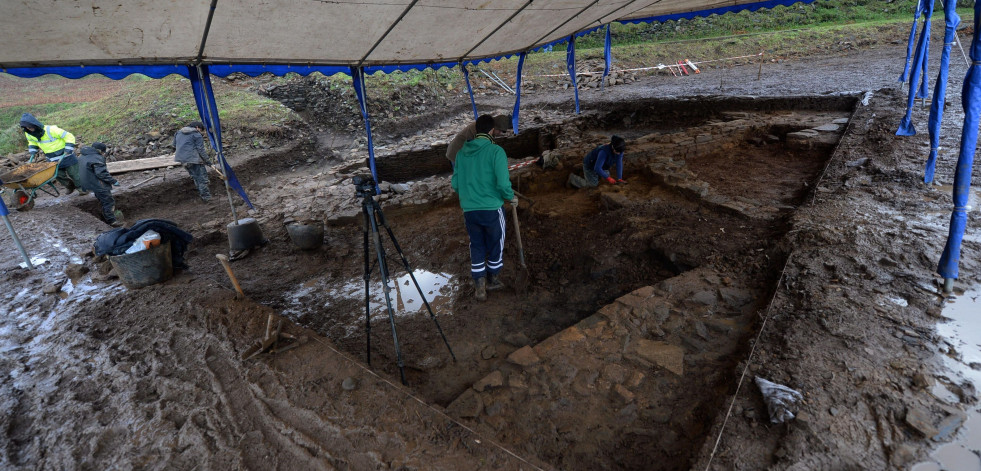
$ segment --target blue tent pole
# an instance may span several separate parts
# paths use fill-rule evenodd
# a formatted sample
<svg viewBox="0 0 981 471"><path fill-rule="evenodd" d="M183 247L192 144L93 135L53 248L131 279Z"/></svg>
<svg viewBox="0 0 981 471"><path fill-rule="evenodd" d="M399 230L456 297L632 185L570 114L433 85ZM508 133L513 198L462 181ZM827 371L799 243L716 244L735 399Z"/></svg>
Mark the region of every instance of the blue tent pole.
<svg viewBox="0 0 981 471"><path fill-rule="evenodd" d="M919 0L915 9L913 17L914 17L909 35L905 65L902 73L898 80L901 83L906 82L910 69L910 61L913 53L915 36L917 24L917 21L923 10L923 2L926 0Z"/></svg>
<svg viewBox="0 0 981 471"><path fill-rule="evenodd" d="M960 22L960 19L956 12L956 0L944 2L945 28L944 45L942 51L940 65L929 117L929 130L931 146L924 174L924 183L929 184L933 182L935 171L935 166L938 153L942 118L944 107L950 60L951 49L955 39L956 29Z"/></svg>
<svg viewBox="0 0 981 471"><path fill-rule="evenodd" d="M604 43L604 69L601 81L601 89L605 87L606 80L611 68L612 61L611 48L611 41L610 24L607 24Z"/></svg>
<svg viewBox="0 0 981 471"><path fill-rule="evenodd" d="M567 54L567 67L572 83L572 87L574 91L575 109L576 115L580 114L580 108L576 73L575 52L575 36L571 34L568 41Z"/></svg>
<svg viewBox="0 0 981 471"><path fill-rule="evenodd" d="M26 251L16 233L9 219L9 211L5 203L0 198L0 213L9 232L24 260L26 265L29 269L33 269L34 267Z"/></svg>
<svg viewBox="0 0 981 471"><path fill-rule="evenodd" d="M368 150L369 154L369 167L375 186L376 194L380 194L380 188L378 184L378 178L376 169L370 118L367 110L364 71L363 67L351 67L350 71L363 119L366 130Z"/></svg>
<svg viewBox="0 0 981 471"><path fill-rule="evenodd" d="M974 8L974 29L970 53L972 63L965 78L962 94L962 103L965 113L959 156L955 172L953 194L954 207L951 217L948 239L938 265L938 272L944 279L944 292L952 292L953 280L957 278L961 244L967 221L966 207L968 202L974 154L978 138L978 125L981 120L981 36L981 2L976 2Z"/></svg>
<svg viewBox="0 0 981 471"><path fill-rule="evenodd" d="M460 62L460 67L463 73L465 80L469 96L472 106L474 118L476 120L478 116L477 108L475 102L471 83L469 79L469 72L466 65L462 62Z"/></svg>
<svg viewBox="0 0 981 471"><path fill-rule="evenodd" d="M923 63L926 58L925 42L928 42L929 30L929 21L924 21L924 26L915 50L911 73L909 94L908 96L906 112L897 130L896 135L901 136L911 136L916 134L916 130L912 123L911 118L912 113L917 91L915 86L919 81ZM924 0L932 9L933 0Z"/></svg>
<svg viewBox="0 0 981 471"><path fill-rule="evenodd" d="M528 52L520 52L517 69L517 75L515 87L515 92L516 98L512 115L512 128L515 135L519 134L519 115L520 107L521 85L521 78L524 60Z"/></svg>
<svg viewBox="0 0 981 471"><path fill-rule="evenodd" d="M922 32L923 52L923 59L921 62L921 75L922 79L916 97L924 100L929 96L928 77L929 51L931 23L932 15L935 4L934 0L926 0L927 5L923 13L924 19ZM910 84L911 88L916 85L913 81Z"/></svg>
<svg viewBox="0 0 981 471"><path fill-rule="evenodd" d="M215 132L216 127L215 118L212 114L211 102L208 91L204 84L207 76L206 66L197 65L195 68L197 75L196 80L192 79L192 84L199 93L200 99L203 103L198 102L198 111L204 122L208 124L209 131L208 134L217 157L223 168L227 167L223 154L216 143ZM226 196L233 218L234 224L239 225L239 219L232 199L230 186L227 178L222 179L226 190Z"/></svg>

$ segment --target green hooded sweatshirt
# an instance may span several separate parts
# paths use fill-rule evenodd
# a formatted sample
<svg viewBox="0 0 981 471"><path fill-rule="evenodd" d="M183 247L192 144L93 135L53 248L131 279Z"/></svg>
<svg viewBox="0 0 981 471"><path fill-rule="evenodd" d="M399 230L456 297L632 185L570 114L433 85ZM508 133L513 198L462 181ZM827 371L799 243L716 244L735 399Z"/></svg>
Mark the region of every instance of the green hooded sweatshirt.
<svg viewBox="0 0 981 471"><path fill-rule="evenodd" d="M451 181L451 188L458 193L461 207L464 212L479 210L497 210L507 201L513 200L514 196L509 177L507 157L503 149L494 143L488 134L479 134L476 138L465 143L461 150L457 153L454 171Z"/></svg>

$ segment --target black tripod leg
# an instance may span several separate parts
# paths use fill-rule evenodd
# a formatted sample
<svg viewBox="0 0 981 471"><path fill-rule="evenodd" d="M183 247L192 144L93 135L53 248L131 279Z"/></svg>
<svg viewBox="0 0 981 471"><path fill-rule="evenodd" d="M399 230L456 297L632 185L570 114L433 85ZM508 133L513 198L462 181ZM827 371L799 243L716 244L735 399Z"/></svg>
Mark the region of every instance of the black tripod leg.
<svg viewBox="0 0 981 471"><path fill-rule="evenodd" d="M371 225L372 235L377 254L382 281L387 310L391 326L396 355L397 363L399 369L401 381L403 385L407 384L405 376L404 364L398 339L395 321L394 311L391 300L387 263L385 260L385 255L378 229L377 223L374 217L368 217ZM377 203L372 200L374 213L380 215L380 208L378 208Z"/></svg>
<svg viewBox="0 0 981 471"><path fill-rule="evenodd" d="M404 267L410 276L429 313L430 317L434 323L451 356L455 362L457 360L440 325L436 316L414 275L413 270L410 265L395 237L393 232L381 212L380 208L376 208L379 214L379 218L382 226L384 227L403 263Z"/></svg>
<svg viewBox="0 0 981 471"><path fill-rule="evenodd" d="M365 299L366 340L366 362L370 366L371 357L370 350L370 313L369 290L370 269L369 260L369 256L368 233L370 225L369 220L370 216L368 207L363 207L364 222L363 231L364 267Z"/></svg>

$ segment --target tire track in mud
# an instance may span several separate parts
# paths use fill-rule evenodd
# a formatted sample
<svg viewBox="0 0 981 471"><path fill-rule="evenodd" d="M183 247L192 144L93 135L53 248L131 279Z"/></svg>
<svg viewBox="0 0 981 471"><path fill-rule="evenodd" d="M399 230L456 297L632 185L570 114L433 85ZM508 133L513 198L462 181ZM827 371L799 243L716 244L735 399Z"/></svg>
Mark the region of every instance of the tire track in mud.
<svg viewBox="0 0 981 471"><path fill-rule="evenodd" d="M231 351L217 352L213 346L209 346L205 354L205 365L211 376L213 389L219 400L219 408L231 419L235 435L241 437L241 452L248 467L265 468L274 463L280 465L287 464L287 468L320 469L327 470L342 466L343 462L334 457L315 439L313 434L328 436L339 434L340 430L325 423L310 411L299 410L281 402L273 409L269 404L273 402L262 388L242 377L238 366L227 359L237 356ZM264 442L274 445L273 456L266 454L269 450L264 447L247 446L251 441L260 446ZM294 421L287 418L296 414L304 421ZM301 423L307 423L306 427L297 427Z"/></svg>

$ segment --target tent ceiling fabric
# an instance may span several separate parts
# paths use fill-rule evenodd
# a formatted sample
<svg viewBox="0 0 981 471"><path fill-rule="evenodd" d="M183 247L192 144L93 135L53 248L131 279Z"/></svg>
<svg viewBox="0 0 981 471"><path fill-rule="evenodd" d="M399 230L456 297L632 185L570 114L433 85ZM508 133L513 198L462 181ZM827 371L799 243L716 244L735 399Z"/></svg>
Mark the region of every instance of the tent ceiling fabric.
<svg viewBox="0 0 981 471"><path fill-rule="evenodd" d="M278 64L356 66L442 63L493 58L534 48L613 21L632 21L702 11L706 13L796 3L791 0L748 1L740 0L294 0L216 1L212 21L208 27L211 0L4 0L0 2L1 68L16 68L109 65L168 65L197 63L202 39L208 30L201 62L217 64Z"/></svg>

